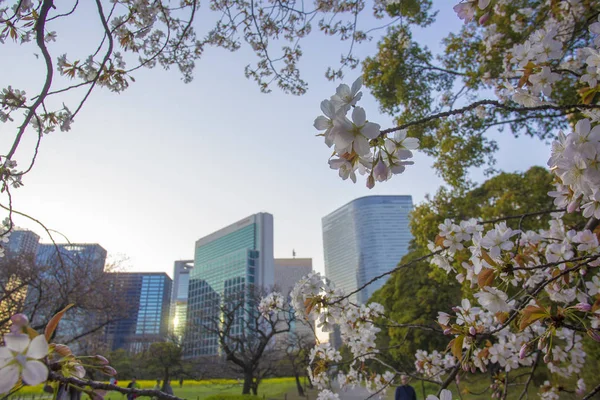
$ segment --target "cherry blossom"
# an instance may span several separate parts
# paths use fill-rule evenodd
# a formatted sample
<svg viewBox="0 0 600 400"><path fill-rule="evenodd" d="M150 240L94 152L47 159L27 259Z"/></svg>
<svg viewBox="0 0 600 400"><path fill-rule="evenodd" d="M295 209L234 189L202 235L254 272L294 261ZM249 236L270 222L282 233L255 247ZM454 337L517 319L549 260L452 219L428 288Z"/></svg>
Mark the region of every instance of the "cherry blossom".
<svg viewBox="0 0 600 400"><path fill-rule="evenodd" d="M9 392L16 384L20 378L28 385L34 386L46 381L48 374L48 367L40 360L48 355L48 343L43 335L36 336L33 340L24 334L5 334L4 339L5 346L0 348L0 393L4 394Z"/></svg>

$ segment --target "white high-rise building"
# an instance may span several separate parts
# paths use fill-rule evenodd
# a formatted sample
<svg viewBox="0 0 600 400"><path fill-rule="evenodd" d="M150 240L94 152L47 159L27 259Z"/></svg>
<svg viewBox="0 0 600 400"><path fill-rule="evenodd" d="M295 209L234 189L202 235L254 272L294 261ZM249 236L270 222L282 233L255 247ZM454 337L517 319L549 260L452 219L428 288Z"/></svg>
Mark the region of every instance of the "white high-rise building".
<svg viewBox="0 0 600 400"><path fill-rule="evenodd" d="M275 288L287 298L288 298L292 289L297 282L312 271L312 258L279 258L274 261ZM290 334L294 334L302 336L306 338L313 338L314 322L312 327L301 321L293 321L290 327ZM280 340L284 340L286 335L279 335Z"/></svg>
<svg viewBox="0 0 600 400"><path fill-rule="evenodd" d="M413 208L412 196L369 196L356 199L334 211L322 219L325 269L325 276L332 280L337 287L341 287L348 293L355 290L377 276L393 269L407 252L412 237L409 226L409 215ZM382 278L351 297L351 301L365 304L371 295L385 283L386 278Z"/></svg>
<svg viewBox="0 0 600 400"><path fill-rule="evenodd" d="M409 215L413 208L412 196L377 196L359 197L322 218L325 270L325 274L336 286L341 288L348 294L357 290L374 278L393 269L407 252L412 237L409 226ZM365 304L374 292L383 286L388 277L383 277L351 296L350 301L357 304ZM339 347L339 333L330 336L330 340L335 347Z"/></svg>

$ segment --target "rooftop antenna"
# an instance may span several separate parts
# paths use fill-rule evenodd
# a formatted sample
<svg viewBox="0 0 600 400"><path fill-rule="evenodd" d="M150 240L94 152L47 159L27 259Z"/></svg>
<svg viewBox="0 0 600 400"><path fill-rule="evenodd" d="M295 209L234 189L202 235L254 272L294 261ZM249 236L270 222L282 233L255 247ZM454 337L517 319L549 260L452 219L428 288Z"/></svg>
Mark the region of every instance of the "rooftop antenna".
<svg viewBox="0 0 600 400"><path fill-rule="evenodd" d="M292 251L293 258L295 258L296 257L296 253L294 248Z"/></svg>

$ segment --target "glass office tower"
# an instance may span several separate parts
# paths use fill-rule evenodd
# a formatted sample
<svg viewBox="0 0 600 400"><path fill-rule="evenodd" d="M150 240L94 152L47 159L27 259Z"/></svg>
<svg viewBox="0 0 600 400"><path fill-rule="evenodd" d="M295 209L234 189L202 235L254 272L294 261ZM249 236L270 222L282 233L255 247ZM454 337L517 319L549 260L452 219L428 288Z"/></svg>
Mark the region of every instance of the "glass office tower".
<svg viewBox="0 0 600 400"><path fill-rule="evenodd" d="M91 272L102 272L104 269L107 255L107 251L103 247L98 244L82 244L71 243L67 244L39 244L36 257L36 264L41 267L65 265L65 267L84 268Z"/></svg>
<svg viewBox="0 0 600 400"><path fill-rule="evenodd" d="M170 328L172 333L179 339L183 339L186 323L189 286L190 272L193 268L193 264L194 260L179 260L174 262L173 283L173 287L171 301L171 313Z"/></svg>
<svg viewBox="0 0 600 400"><path fill-rule="evenodd" d="M195 249L194 267L190 273L186 335L185 358L219 355L218 337L213 331L204 329L219 320L220 307L233 296L244 296L251 287L268 288L273 286L274 280L273 251L273 215L266 213L258 213L198 240ZM234 331L242 329L242 324L236 324ZM238 318L243 318L241 312Z"/></svg>
<svg viewBox="0 0 600 400"><path fill-rule="evenodd" d="M123 349L134 354L144 350L153 342L161 341L167 338L169 322L171 292L172 288L172 279L165 273L111 273L115 287L115 292L125 297L125 302L128 306L127 317L119 320L108 325L106 331L106 342L111 350Z"/></svg>
<svg viewBox="0 0 600 400"><path fill-rule="evenodd" d="M394 268L408 250L409 243L412 239L409 226L409 214L413 209L412 196L369 196L356 199L322 218L325 267L325 275L338 287L342 288L348 293L357 289L373 278ZM382 278L351 297L351 301L365 305L371 295L385 283L386 278Z"/></svg>

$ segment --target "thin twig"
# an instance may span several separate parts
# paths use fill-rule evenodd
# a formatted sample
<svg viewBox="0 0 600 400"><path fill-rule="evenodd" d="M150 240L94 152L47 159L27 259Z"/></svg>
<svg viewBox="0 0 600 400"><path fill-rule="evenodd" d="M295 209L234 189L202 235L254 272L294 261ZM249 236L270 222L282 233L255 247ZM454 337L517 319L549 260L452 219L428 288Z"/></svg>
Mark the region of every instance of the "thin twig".
<svg viewBox="0 0 600 400"><path fill-rule="evenodd" d="M524 399L522 398L527 395L528 391L528 388L533 378L533 376L538 364L540 356L540 351L536 352L536 357L532 366L528 379L525 384L525 387L518 400Z"/></svg>
<svg viewBox="0 0 600 400"><path fill-rule="evenodd" d="M587 400L592 399L595 394L600 392L600 384L599 384L589 393L584 397L583 398L582 400Z"/></svg>

